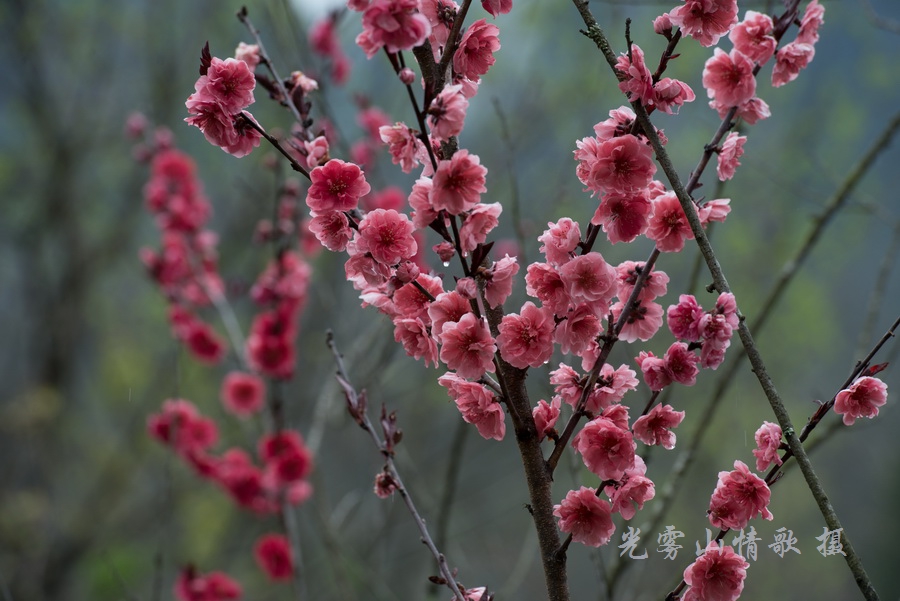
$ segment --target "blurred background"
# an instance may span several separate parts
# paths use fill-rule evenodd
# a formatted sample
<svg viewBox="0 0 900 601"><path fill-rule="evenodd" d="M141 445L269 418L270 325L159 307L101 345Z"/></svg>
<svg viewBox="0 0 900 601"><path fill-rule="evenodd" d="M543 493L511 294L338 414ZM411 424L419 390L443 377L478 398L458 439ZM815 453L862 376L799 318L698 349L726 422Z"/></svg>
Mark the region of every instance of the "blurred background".
<svg viewBox="0 0 900 601"><path fill-rule="evenodd" d="M158 234L141 198L149 168L135 161L122 127L132 110L173 131L175 144L195 158L214 211L212 226L220 235L220 269L245 332L254 310L246 292L271 253L252 241L256 222L271 215L285 171L270 168L272 152L264 146L240 161L211 146L182 120L204 42L223 59L250 36L234 16L241 4L230 0L122 0L5 0L0 6L0 45L9 59L0 69L0 566L3 601L169 599L180 566L227 571L243 583L246 599L288 599L290 588L268 583L251 558L252 542L276 523L242 511L146 435L146 420L166 399L181 395L218 420L227 444L252 446L261 424L240 424L225 416L218 399L219 381L234 362L211 368L198 364L170 337L165 304L137 257L140 247L158 247ZM395 600L448 597L426 581L435 568L399 499L379 500L371 489L381 458L345 411L325 342L325 329L333 329L355 384L396 412L405 435L397 454L400 469L463 584L489 587L501 599L543 599L543 579L514 440L485 441L463 420L436 381L440 371L422 368L393 343L391 323L372 309L363 311L336 255L311 257L314 275L300 330L297 376L285 389L288 423L301 431L316 454L313 498L297 510L309 598ZM752 324L784 265L796 255L820 213L900 107L900 7L891 0L823 0L827 10L814 62L794 83L773 90L766 67L757 92L770 106L773 117L743 131L749 138L736 177L719 190L709 170L700 193L732 199L732 214L711 236L743 312ZM498 239L519 240L522 267L538 258L536 239L548 221L569 215L585 225L596 207L575 176L571 151L623 99L570 2L517 2L512 13L497 18L502 46L470 109L461 143L489 167L487 201L505 204ZM894 143L870 166L825 230L756 339L796 425L802 426L820 401L828 401L899 311L900 144ZM647 459L658 496L628 524L641 529L648 560L619 559L614 543L599 551L575 545L569 551L573 599L662 599L693 558L694 541L705 542L706 508L719 471L731 469L735 458L752 465L753 432L773 413L745 363L713 410L709 401L730 361L717 372L703 372L696 387L674 389L666 401L687 413L675 451L654 450ZM894 550L900 531L896 508L900 487L898 372L893 364L881 375L893 394L877 419L845 428L830 414L812 436L814 466L883 600L900 597ZM345 86L331 84L326 63L308 49L308 31L330 8L307 0L259 0L248 7L282 76L298 68L321 80L312 115L330 118L340 137L336 155L366 135L355 114L360 102L372 103L395 120L413 121L410 107L383 55L369 62L352 41L361 29L355 14L337 21L351 70ZM798 471L791 469L773 488L774 521L753 523L761 540L741 599L860 598L843 560L816 553L824 523ZM699 96L676 117L654 116L685 179L720 121L704 100L699 74L710 51L688 40L666 74L686 81ZM593 1L590 5L619 52L624 49L624 21L632 18L632 37L652 58L665 46L649 23L674 3ZM664 306L690 290L709 306L708 276L695 277L696 251L691 247L658 263L672 277ZM662 518L651 521L705 414L712 419ZM380 154L366 174L374 189L413 184ZM557 476L556 499L572 487L597 485L574 455ZM290 117L259 93L252 112L267 129L290 127ZM656 552L656 536L667 524L685 533L684 548L673 562ZM647 258L649 242L597 247L609 263ZM664 331L648 345L618 344L610 363L631 362L640 349L664 350L671 341ZM801 553L779 558L768 546L781 526L792 530ZM545 368L528 377L533 401L551 398ZM899 344L891 341L875 361L896 361ZM649 393L643 385L625 401L640 408ZM524 282L517 280L512 304L524 302ZM742 9L767 10L767 2L742 2ZM469 19L488 17L475 2Z"/></svg>

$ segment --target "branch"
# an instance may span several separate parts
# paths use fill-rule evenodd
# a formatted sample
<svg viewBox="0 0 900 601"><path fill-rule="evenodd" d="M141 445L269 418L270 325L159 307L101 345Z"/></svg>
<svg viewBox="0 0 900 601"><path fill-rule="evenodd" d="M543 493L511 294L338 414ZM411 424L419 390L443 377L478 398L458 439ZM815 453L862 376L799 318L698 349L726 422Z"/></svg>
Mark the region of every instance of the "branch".
<svg viewBox="0 0 900 601"><path fill-rule="evenodd" d="M326 336L326 342L333 355L337 368L337 375L339 383L343 389L351 408L351 412L361 427L369 434L377 448L381 451L385 458L386 464L386 469L396 485L396 490L401 496L416 524L422 537L422 541L428 548L437 563L442 576L457 601L466 601L465 597L454 577L443 554L437 548L428 531L425 521L419 513L395 466L392 453L387 450L386 444L380 438L369 418L364 404L361 404L361 395L352 386L343 361L343 357L337 348L332 331L328 330Z"/></svg>
<svg viewBox="0 0 900 601"><path fill-rule="evenodd" d="M842 529L841 523L817 477L790 420L789 416L770 376L742 315L738 310L739 319L738 333L757 378L781 427L790 448L797 460L809 488L830 530ZM715 289L721 293L730 292L730 288L698 217L694 203L681 181L665 149L662 145L643 106L636 105L637 117L650 141L659 162L679 200L714 282ZM861 591L868 601L878 600L878 596L844 530L844 548L848 565Z"/></svg>
<svg viewBox="0 0 900 601"><path fill-rule="evenodd" d="M236 16L247 28L253 36L259 49L260 62L264 64L270 72L278 89L282 96L285 106L290 110L296 121L302 125L304 120L284 85L283 80L279 77L269 56L266 51L259 33L259 30L254 27L249 18L246 6L242 6Z"/></svg>
<svg viewBox="0 0 900 601"><path fill-rule="evenodd" d="M750 328L759 335L786 290L839 209L843 207L855 188L883 150L887 148L894 135L900 130L900 112L891 121L873 145L852 170L826 203L824 209L813 221L812 228L795 254L786 261L774 285L770 290ZM702 421L698 426L688 449L683 452L672 469L669 485L663 490L648 530L654 532L663 518L671 500L678 489L677 484L692 463L717 410L727 391L735 381L735 375L746 357L743 347L730 356L728 365L722 371L712 395L702 414Z"/></svg>

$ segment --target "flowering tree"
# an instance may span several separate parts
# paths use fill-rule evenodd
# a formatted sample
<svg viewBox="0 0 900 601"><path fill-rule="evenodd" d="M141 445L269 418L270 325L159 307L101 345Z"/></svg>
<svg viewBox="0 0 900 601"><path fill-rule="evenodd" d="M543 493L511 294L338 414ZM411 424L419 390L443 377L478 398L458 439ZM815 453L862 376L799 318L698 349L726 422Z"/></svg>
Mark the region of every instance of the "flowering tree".
<svg viewBox="0 0 900 601"><path fill-rule="evenodd" d="M311 35L312 48L325 58L331 83L343 84L349 67L333 28L339 19L354 18L360 30L355 42L371 60L384 54L397 78L382 83L410 101L409 120L393 122L369 106L360 115L370 137L340 155L334 123L317 115L320 81L301 71L280 76L245 8L237 15L255 39L224 60L203 49L198 80L186 103L188 124L198 128L210 143L239 158L268 143L304 182L284 186L276 220L259 225L258 236L272 243L275 254L251 291L260 308L245 342L217 272L214 237L203 228L210 211L189 159L157 135L145 197L162 231L163 252L145 251L144 262L169 301L172 332L200 361L220 362L227 346L197 314L211 305L222 318L241 368L224 377L221 395L225 409L242 419L269 406L265 432L257 443L258 468L248 451L237 448L215 455L216 427L185 399L170 399L149 422L150 433L249 511L277 516L279 532L262 535L253 546L258 562L273 580L291 580L301 597L300 543L291 508L310 498L311 455L298 431L285 425L278 382L294 377L296 322L307 296L313 241L342 257L345 279L358 291L364 310L391 322L395 340L410 358L444 372L437 379L468 424L493 445L515 441L528 491L527 510L533 520L548 599L571 599L569 561L574 543L594 548L632 539L641 514L659 492L647 464L650 447L677 448L676 428L701 416L666 402L674 388L690 386L722 367L721 387L727 387L746 356L775 417L756 430L755 474L741 458L730 458L710 495L706 512L715 533L684 566L680 583L652 594L671 600L733 601L741 595L750 563L725 540L761 519L772 520L771 490L793 458L865 599L878 598L807 456L804 442L832 407L846 425L877 415L888 394L873 358L893 333L897 321L797 431L752 336L769 312L749 326L706 232L714 222L733 228L732 208L744 200L697 195L714 159L719 183L734 178L754 123L772 117L766 101L757 94L757 79L766 75L777 88L794 81L813 58L825 10L817 1L791 0L775 15L744 11L731 0L688 0L640 28L627 21L624 46L615 48L585 1L572 2L624 100L573 144L574 174L591 209L552 221L537 239L540 260L524 265L526 238L517 247L492 238L505 206L490 201L489 167L483 164L465 126L468 109L482 100L502 31L467 0L349 0L347 8L315 26ZM382 499L400 495L434 560L434 582L460 601L494 599L490 586L476 586L439 547L394 459L402 438L398 416L383 404L377 426L368 415L369 395L358 389L333 337L328 338L349 413L372 440L385 463L375 476L374 492ZM650 119L655 114L674 115L698 97L689 84L665 75L688 43L712 50L702 67L702 85L719 122L685 181L672 163L665 134ZM672 279L661 269L692 244L697 244L711 279L706 298L679 289L678 300L662 304ZM233 599L241 586L221 572L202 573L187 565L174 586L179 600ZM366 174L380 151L404 172L419 175L409 190L375 192ZM257 120L248 110L260 87L294 119L288 133ZM614 244L650 240L650 254L612 264L603 256ZM565 491L558 484L560 467L573 458L584 466L583 484ZM482 0L480 8L499 22L513 9L511 0ZM633 38L664 37L665 49L653 60ZM512 305L513 287L523 279L529 300ZM729 349L736 333L743 353L726 364ZM771 292L769 308L779 297L792 272ZM896 119L872 152L885 145L899 124ZM610 356L624 346L628 359L617 366Z"/></svg>

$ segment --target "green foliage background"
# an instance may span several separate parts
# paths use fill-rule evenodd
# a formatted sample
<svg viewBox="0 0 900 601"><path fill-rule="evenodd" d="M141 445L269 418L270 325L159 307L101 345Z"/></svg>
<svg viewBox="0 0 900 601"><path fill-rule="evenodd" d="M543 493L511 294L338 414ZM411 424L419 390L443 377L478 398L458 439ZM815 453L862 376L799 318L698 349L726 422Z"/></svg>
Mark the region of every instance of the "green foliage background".
<svg viewBox="0 0 900 601"><path fill-rule="evenodd" d="M215 211L214 226L222 235L220 264L245 329L254 310L243 291L267 261L267 250L250 244L255 221L271 214L281 172L266 168L268 148L239 161L210 146L181 120L205 40L223 57L248 35L234 18L238 2L8 0L0 5L0 43L8 59L0 69L0 539L0 590L5 600L168 599L178 566L191 561L202 570L224 569L242 581L248 599L288 599L289 590L265 582L250 557L254 538L276 524L239 511L145 435L145 420L167 397L186 397L220 420L223 440L251 447L261 425L229 421L217 402L222 369L200 367L178 348L167 331L164 301L143 274L136 252L157 239L140 197L146 169L133 162L121 126L135 108L173 130L178 146L195 156ZM315 498L298 510L309 598L387 600L447 597L425 581L435 571L401 503L370 494L380 458L344 411L324 342L325 328L333 329L357 384L398 412L405 435L397 460L429 523L446 532L443 548L467 586L488 585L502 599L542 599L542 579L518 457L511 440L488 443L465 428L431 370L424 370L392 342L390 322L370 310L362 311L337 257L323 254L314 260L314 281L300 331L298 377L285 390L289 419L316 449ZM742 167L719 195L710 171L701 193L732 198L733 213L711 236L744 313L752 320L785 261L795 253L812 220L900 105L899 34L876 28L856 0L830 0L815 60L796 82L775 90L762 77L759 93L771 106L773 117L750 128ZM573 144L623 101L603 59L577 30L582 26L570 2L516 2L514 12L498 19L503 47L470 110L462 142L489 167L487 200L505 203L502 237L514 238L512 200L522 214L524 265L538 257L536 239L546 222L567 215L586 223L596 207L574 176ZM900 234L897 169L900 156L896 143L877 162L828 229L758 341L797 425L833 395L859 357L898 315L900 280L895 270L878 275L885 260L897 260L894 242ZM900 596L895 550L900 463L895 434L900 420L891 397L878 420L832 431L830 415L812 461L883 599ZM643 532L650 560L628 560L614 599L659 599L676 583L707 523L704 513L718 473L738 459L752 463L753 431L772 414L746 366L724 400L665 522L686 533L685 548L674 563L654 552L655 533ZM799 474L791 470L773 489L774 522L753 524L764 539L742 599L859 597L843 561L814 552L823 523ZM323 86L320 103L343 137L339 153L363 135L353 116L353 94L362 93L398 121L413 119L382 56L368 63L352 43L360 25L346 18L340 30L354 69L346 89ZM669 75L688 81L699 97L676 117L655 116L685 177L719 123L703 101L700 71L709 51L686 41ZM309 23L282 0L262 0L249 7L282 73L322 68L304 45ZM632 35L650 57L659 54L663 39L652 35L649 20L675 4L594 2L593 10L621 52L625 17L633 18ZM607 599L605 578L619 552L613 545L598 552L580 547L570 550L574 599ZM689 442L718 375L704 372L698 387L676 389L667 401L688 413L678 440ZM690 248L659 263L672 278L666 304L688 289L697 252ZM455 439L462 436L462 466L451 512L438 516ZM781 525L793 529L803 553L779 559L767 547ZM382 159L366 173L375 188L413 183ZM558 498L571 486L596 484L574 457L557 478ZM645 258L651 248L645 241L599 249L609 262ZM659 494L678 453L654 450L648 462ZM254 113L267 128L289 126L288 116L258 96ZM544 369L529 377L534 402L550 396ZM641 346L619 345L611 362L631 362ZM884 17L899 17L894 1L872 2ZM892 392L900 388L895 366L883 374ZM710 303L702 275L693 287L704 305ZM890 342L879 361L896 359L898 345ZM649 347L659 351L670 343L664 331ZM640 528L654 502L631 524ZM642 405L647 391L642 387L632 404ZM521 279L513 299L525 300Z"/></svg>

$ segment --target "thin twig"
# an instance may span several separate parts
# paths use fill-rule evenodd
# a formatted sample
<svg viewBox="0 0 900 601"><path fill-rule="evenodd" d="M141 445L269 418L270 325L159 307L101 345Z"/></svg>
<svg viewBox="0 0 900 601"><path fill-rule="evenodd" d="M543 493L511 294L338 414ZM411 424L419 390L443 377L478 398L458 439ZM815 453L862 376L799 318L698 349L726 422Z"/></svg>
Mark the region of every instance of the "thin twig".
<svg viewBox="0 0 900 601"><path fill-rule="evenodd" d="M286 106L290 110L296 121L302 125L303 119L291 96L286 89L282 80L276 71L273 63L270 57L266 51L259 32L251 22L249 18L246 6L242 6L238 12L237 17L247 28L253 36L259 49L260 62L264 64L270 72Z"/></svg>
<svg viewBox="0 0 900 601"><path fill-rule="evenodd" d="M309 173L281 144L277 139L266 132L250 115L242 111L241 117L248 125L259 133L263 137L281 154L288 160L293 170L304 175L307 179L311 179Z"/></svg>
<svg viewBox="0 0 900 601"><path fill-rule="evenodd" d="M371 422L364 407L357 415L359 424L369 435L376 447L381 451L385 458L385 468L388 472L417 526L422 537L422 541L428 548L438 565L441 575L446 582L446 586L452 591L457 601L466 601L444 556L438 549L431 537L424 520L418 511L398 472L391 453L387 451L385 446ZM326 336L326 342L334 358L339 378L346 395L351 406L358 406L359 400L359 394L352 385L344 364L343 358L336 345L332 331L328 330Z"/></svg>

